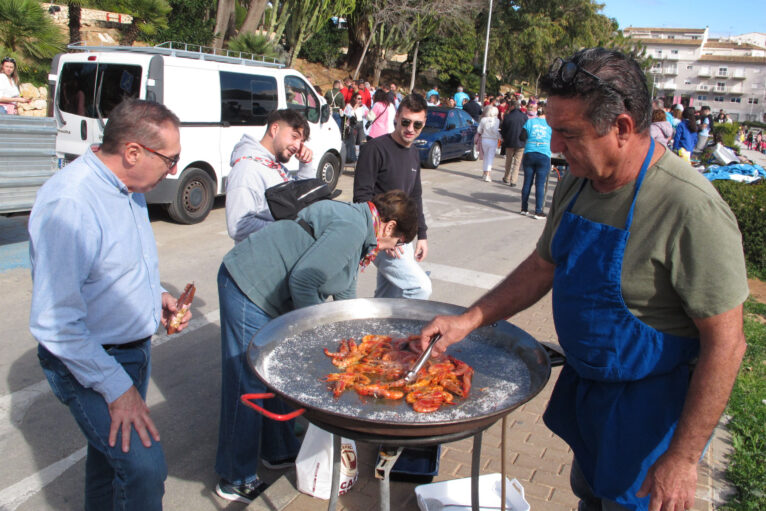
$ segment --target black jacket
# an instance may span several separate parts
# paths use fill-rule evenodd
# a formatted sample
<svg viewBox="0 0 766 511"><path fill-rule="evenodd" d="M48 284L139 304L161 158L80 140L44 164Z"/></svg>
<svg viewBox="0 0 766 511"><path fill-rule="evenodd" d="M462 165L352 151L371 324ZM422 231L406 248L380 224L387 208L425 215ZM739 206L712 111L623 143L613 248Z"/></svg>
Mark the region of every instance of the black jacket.
<svg viewBox="0 0 766 511"><path fill-rule="evenodd" d="M520 140L523 132L523 127L527 120L527 116L517 108L505 113L500 129L501 134L503 138L503 145L507 148L521 148L525 146L525 141Z"/></svg>
<svg viewBox="0 0 766 511"><path fill-rule="evenodd" d="M477 102L473 100L471 100L464 105L463 110L471 116L474 120L478 122L480 118L482 113L482 109L481 105Z"/></svg>

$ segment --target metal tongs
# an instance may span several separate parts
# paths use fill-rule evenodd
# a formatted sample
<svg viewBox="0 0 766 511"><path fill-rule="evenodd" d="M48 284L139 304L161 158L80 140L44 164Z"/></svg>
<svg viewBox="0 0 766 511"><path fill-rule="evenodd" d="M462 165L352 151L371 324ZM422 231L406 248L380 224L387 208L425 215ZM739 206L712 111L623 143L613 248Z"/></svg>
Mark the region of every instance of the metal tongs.
<svg viewBox="0 0 766 511"><path fill-rule="evenodd" d="M412 368L406 374L403 379L405 380L407 384L410 384L416 380L417 374L430 356L432 349L436 342L441 338L441 334L436 334L431 339L427 347L420 355L415 362Z"/></svg>

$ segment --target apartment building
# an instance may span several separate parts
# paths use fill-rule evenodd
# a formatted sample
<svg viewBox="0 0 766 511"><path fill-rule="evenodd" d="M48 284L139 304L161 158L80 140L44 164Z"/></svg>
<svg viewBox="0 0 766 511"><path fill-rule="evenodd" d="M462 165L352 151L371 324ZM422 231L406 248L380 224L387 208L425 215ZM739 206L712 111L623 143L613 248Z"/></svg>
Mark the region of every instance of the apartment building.
<svg viewBox="0 0 766 511"><path fill-rule="evenodd" d="M640 42L646 48L646 55L652 58L654 63L649 73L653 96L664 98L666 103L690 105L696 108L707 105L715 115L720 109L729 114L734 121L754 120L766 122L766 48L737 38L723 39L709 37L708 29L672 28L651 28L629 27L622 30L625 35ZM758 43L758 38L747 38Z"/></svg>

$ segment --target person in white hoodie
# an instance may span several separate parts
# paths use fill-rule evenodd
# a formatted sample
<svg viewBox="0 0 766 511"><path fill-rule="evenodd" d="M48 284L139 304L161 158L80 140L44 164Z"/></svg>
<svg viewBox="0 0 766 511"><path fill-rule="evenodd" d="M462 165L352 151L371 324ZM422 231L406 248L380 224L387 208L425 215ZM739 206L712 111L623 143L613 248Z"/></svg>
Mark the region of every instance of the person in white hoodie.
<svg viewBox="0 0 766 511"><path fill-rule="evenodd" d="M266 131L260 143L246 133L234 147L230 161L232 168L229 174L226 187L226 217L228 234L237 243L274 221L265 198L265 190L286 181L316 177L316 172L312 163L313 153L305 144L310 134L310 127L303 115L294 110L284 109L271 112L267 117ZM290 171L284 166L294 155L300 163L298 171Z"/></svg>

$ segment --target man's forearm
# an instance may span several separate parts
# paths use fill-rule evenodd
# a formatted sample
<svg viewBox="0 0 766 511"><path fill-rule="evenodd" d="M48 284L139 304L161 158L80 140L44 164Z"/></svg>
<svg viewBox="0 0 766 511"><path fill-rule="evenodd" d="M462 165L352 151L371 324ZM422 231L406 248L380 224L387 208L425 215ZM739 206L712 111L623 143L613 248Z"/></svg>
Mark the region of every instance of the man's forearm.
<svg viewBox="0 0 766 511"><path fill-rule="evenodd" d="M538 301L551 289L555 266L541 258L535 250L518 267L499 284L471 306L468 311L478 323L477 327L504 320L529 307Z"/></svg>
<svg viewBox="0 0 766 511"><path fill-rule="evenodd" d="M699 359L693 374L680 420L668 451L685 456L690 461L697 462L726 405L738 372L746 347L746 343L742 327L742 305L715 317L695 321L700 331L700 340L701 346Z"/></svg>

